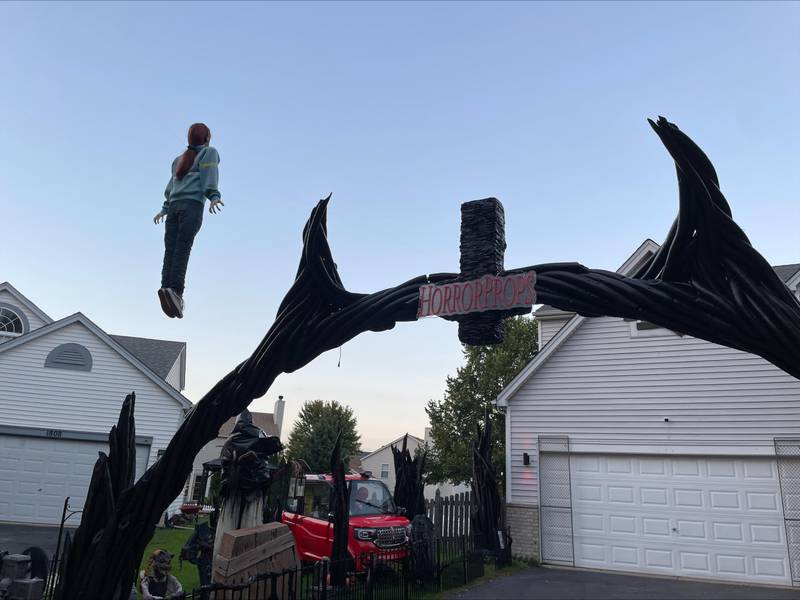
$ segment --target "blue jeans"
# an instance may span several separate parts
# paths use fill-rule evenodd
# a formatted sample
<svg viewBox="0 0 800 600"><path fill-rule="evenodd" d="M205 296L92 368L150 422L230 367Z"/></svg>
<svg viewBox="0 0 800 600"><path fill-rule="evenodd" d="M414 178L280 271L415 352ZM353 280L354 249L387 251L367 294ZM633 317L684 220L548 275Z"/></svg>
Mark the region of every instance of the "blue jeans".
<svg viewBox="0 0 800 600"><path fill-rule="evenodd" d="M162 272L162 278L161 287L166 288L171 288L180 295L184 293L185 277L189 258L194 239L202 224L204 203L190 200L170 202L166 219L164 240L165 250Z"/></svg>

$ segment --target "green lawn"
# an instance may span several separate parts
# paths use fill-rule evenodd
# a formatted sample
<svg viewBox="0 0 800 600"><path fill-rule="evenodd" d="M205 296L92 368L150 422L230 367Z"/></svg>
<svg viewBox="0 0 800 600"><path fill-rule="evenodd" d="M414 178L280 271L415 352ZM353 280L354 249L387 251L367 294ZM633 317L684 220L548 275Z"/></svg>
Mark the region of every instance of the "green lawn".
<svg viewBox="0 0 800 600"><path fill-rule="evenodd" d="M199 586L199 579L196 565L184 561L182 567L179 560L181 548L186 543L193 532L193 528L184 529L172 528L157 528L153 537L147 547L143 556L140 571L146 569L151 554L157 549L167 550L174 556L172 564L172 573L181 583L185 591L190 591L194 588ZM138 590L138 575L137 577L137 592Z"/></svg>

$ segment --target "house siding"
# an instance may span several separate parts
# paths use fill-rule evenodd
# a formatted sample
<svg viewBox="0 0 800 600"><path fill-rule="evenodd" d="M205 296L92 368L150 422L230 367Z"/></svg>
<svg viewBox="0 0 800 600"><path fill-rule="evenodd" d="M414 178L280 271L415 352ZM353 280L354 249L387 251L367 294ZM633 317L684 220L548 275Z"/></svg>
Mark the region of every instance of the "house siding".
<svg viewBox="0 0 800 600"><path fill-rule="evenodd" d="M156 461L158 450L165 449L183 418L183 409L176 400L167 394L102 340L80 323L75 323L6 351L0 357L0 424L51 428L108 434L111 426L116 423L124 397L132 391L136 392L135 414L137 435L153 437L148 466ZM76 343L88 348L93 360L92 370L88 372L44 367L46 357L52 349L64 343ZM173 503L171 511L179 504Z"/></svg>
<svg viewBox="0 0 800 600"><path fill-rule="evenodd" d="M537 440L539 435L569 435L571 450L578 452L599 452L754 455L773 455L773 437L800 437L800 382L761 358L698 339L661 330L655 338L650 332L633 338L631 323L617 318L586 319L567 341L526 381L509 401L510 447L508 458L510 475L509 502L529 506L538 505L538 457ZM530 454L531 464L523 467L523 452Z"/></svg>
<svg viewBox="0 0 800 600"><path fill-rule="evenodd" d="M547 319L536 318L539 325L538 334L538 342L541 349L547 342L555 336L558 332L570 319L572 315L567 315L563 318L545 318Z"/></svg>
<svg viewBox="0 0 800 600"><path fill-rule="evenodd" d="M23 304L13 295L4 289L5 290L0 290L0 303L8 304L13 306L23 313L29 324L31 332L32 331L48 324L35 313L29 309Z"/></svg>
<svg viewBox="0 0 800 600"><path fill-rule="evenodd" d="M391 451L391 447L386 447L366 458L362 458L362 470L372 472L373 478L380 479L388 488L391 493L393 493L396 479L393 456ZM381 478L381 464L389 464L388 478ZM409 440L408 447L413 456L416 445L414 441Z"/></svg>
<svg viewBox="0 0 800 600"><path fill-rule="evenodd" d="M175 389L179 391L181 390L181 372L182 354L180 354L176 360L174 364L165 378L165 381Z"/></svg>

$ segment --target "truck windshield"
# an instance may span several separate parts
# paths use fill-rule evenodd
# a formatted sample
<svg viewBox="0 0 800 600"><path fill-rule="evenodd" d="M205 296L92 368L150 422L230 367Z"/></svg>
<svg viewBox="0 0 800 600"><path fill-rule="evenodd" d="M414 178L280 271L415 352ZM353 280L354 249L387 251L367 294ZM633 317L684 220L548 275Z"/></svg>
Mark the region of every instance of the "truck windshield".
<svg viewBox="0 0 800 600"><path fill-rule="evenodd" d="M354 516L388 514L396 514L396 508L391 495L386 486L382 482L375 480L366 480L362 481L352 481L350 489L350 515Z"/></svg>

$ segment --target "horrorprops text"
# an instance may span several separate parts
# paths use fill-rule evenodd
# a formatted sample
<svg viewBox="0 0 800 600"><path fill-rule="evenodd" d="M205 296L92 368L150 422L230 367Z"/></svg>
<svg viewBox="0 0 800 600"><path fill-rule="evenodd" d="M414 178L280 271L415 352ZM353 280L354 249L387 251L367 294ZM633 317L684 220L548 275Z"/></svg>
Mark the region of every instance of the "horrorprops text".
<svg viewBox="0 0 800 600"><path fill-rule="evenodd" d="M535 270L506 276L486 275L475 280L447 283L439 285L430 284L421 286L419 293L419 305L417 317L458 315L493 310L504 310L516 308L531 307L536 301L536 294L535 290L536 276Z"/></svg>

